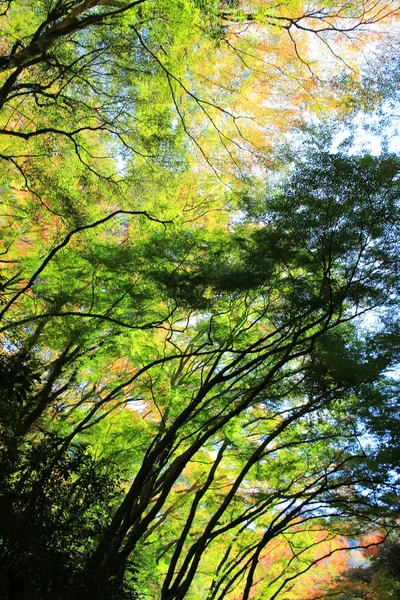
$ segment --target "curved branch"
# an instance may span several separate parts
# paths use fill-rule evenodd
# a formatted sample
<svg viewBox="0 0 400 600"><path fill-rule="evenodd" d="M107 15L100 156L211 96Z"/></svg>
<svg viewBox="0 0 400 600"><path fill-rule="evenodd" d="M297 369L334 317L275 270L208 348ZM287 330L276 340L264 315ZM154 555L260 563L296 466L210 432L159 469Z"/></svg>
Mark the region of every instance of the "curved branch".
<svg viewBox="0 0 400 600"><path fill-rule="evenodd" d="M42 262L40 266L31 277L28 281L26 285L15 294L6 305L0 313L0 320L21 295L31 288L35 281L58 252L66 246L67 246L73 236L80 232L97 227L105 223L119 214L130 215L141 215L152 221L165 225L172 222L170 221L162 221L152 216L146 211L134 211L124 210L117 210L103 218L87 225L80 226L71 231L67 234L62 242L53 248Z"/></svg>

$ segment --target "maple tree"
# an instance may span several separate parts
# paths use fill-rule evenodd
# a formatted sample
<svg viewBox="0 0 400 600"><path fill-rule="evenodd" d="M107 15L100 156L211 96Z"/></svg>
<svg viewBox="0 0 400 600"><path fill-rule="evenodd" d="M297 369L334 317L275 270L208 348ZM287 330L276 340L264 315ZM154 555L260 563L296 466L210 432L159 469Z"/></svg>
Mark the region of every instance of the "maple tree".
<svg viewBox="0 0 400 600"><path fill-rule="evenodd" d="M398 419L394 411L395 383L389 372L398 359L398 234L399 160L395 155L367 156L331 153L322 133L295 155L279 139L309 113L343 114L351 94L363 97L362 50L387 38L398 13L395 3L307 4L295 1L267 7L265 2L40 1L2 1L1 157L3 161L1 231L1 463L3 478L0 565L2 594L10 600L84 598L200 599L300 597L304 578L314 571L310 594L323 585L317 570L334 556L343 562L350 539L372 529L393 530L397 516L396 458ZM333 94L338 63L356 75ZM318 61L312 39L327 49ZM366 325L366 314L373 314L377 327ZM375 107L384 94L370 97Z"/></svg>
<svg viewBox="0 0 400 600"><path fill-rule="evenodd" d="M367 536L369 544L362 551L362 557L359 565L348 566L340 571L324 586L317 591L313 597L322 599L334 596L340 600L347 600L360 597L379 600L390 597L399 598L399 581L398 562L399 546L397 533L389 537L378 534Z"/></svg>

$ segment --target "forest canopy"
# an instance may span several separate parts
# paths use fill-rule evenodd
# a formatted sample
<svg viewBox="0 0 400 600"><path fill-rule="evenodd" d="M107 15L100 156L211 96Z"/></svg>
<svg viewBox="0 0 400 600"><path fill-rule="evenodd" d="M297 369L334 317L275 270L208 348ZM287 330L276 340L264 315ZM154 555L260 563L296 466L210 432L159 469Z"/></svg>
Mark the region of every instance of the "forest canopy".
<svg viewBox="0 0 400 600"><path fill-rule="evenodd" d="M6 600L273 600L350 599L360 590L377 600L399 585L398 554L400 423L398 399L400 347L399 299L400 159L395 144L399 102L400 56L397 38L400 6L396 0L312 1L226 0L1 0L0 5L0 467L0 593ZM371 132L380 142L380 151L370 144Z"/></svg>

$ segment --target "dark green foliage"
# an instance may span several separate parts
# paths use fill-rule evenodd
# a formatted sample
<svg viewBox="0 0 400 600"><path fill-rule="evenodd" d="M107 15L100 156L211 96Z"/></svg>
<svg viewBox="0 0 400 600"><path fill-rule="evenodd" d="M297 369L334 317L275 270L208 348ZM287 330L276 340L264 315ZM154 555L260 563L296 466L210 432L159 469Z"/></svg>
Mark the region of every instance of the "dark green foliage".
<svg viewBox="0 0 400 600"><path fill-rule="evenodd" d="M81 444L72 444L66 449L57 434L38 427L27 437L22 435L20 430L26 405L32 397L40 379L37 373L38 366L22 353L10 354L3 353L1 375L1 412L0 416L1 444L0 463L1 481L0 504L0 592L2 598L38 600L61 598L67 598L71 582L78 576L83 562L89 555L98 537L103 531L120 491L118 470L112 462L95 458L87 447Z"/></svg>
<svg viewBox="0 0 400 600"><path fill-rule="evenodd" d="M24 586L26 599L39 600L68 597L68 590L79 576L81 568L104 529L119 491L119 484L112 465L94 459L86 449L78 446L70 446L67 451L62 451L55 440L44 440L40 443L25 442L24 447L19 449L19 462L14 461L14 470L3 482L0 506L0 525L2 545L0 560L3 585L2 598L15 598L11 592L17 581Z"/></svg>

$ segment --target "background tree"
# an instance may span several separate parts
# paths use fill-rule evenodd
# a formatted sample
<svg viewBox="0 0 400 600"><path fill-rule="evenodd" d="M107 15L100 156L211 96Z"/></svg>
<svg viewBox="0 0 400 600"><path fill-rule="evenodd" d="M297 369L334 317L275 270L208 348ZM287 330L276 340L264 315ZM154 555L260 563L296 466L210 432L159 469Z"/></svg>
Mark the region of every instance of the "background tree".
<svg viewBox="0 0 400 600"><path fill-rule="evenodd" d="M393 535L390 539L380 538L378 534L375 541L379 544L363 551L363 564L355 567L350 567L341 574L337 574L331 586L324 591L320 590L315 598L336 597L340 600L347 600L353 598L369 598L379 600L385 598L399 598L399 574L398 570L399 560L399 549L397 535Z"/></svg>

